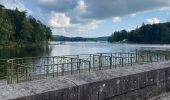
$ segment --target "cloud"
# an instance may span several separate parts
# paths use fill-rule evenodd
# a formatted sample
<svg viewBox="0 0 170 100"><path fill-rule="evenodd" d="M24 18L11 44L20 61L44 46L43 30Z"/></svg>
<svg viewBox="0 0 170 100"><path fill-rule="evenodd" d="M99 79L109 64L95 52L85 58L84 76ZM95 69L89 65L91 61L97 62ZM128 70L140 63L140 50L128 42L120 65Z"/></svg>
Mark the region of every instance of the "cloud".
<svg viewBox="0 0 170 100"><path fill-rule="evenodd" d="M67 15L68 16L72 19L71 20L70 19L71 23L76 24L83 23L83 25L85 21L85 23L89 21L88 19L85 19L81 17L81 15L86 13L86 10L87 6L84 1L85 0L78 0L77 2L77 6L73 9L67 12L65 12Z"/></svg>
<svg viewBox="0 0 170 100"><path fill-rule="evenodd" d="M134 17L138 15L134 13L133 14L129 14L129 16Z"/></svg>
<svg viewBox="0 0 170 100"><path fill-rule="evenodd" d="M145 20L145 24L155 24L160 23L160 20L157 18L148 18L146 19Z"/></svg>
<svg viewBox="0 0 170 100"><path fill-rule="evenodd" d="M99 24L103 22L103 21L92 20L83 24L77 24L73 27L77 30L76 31L80 32L84 32L95 29L97 28Z"/></svg>
<svg viewBox="0 0 170 100"><path fill-rule="evenodd" d="M149 11L153 10L160 9L163 7L169 7L170 5L170 0L106 0L108 1L102 0L85 0L85 4L87 5L87 13L83 15L84 18L97 19L104 19L113 17L118 16L125 16L131 14L133 14L145 11Z"/></svg>
<svg viewBox="0 0 170 100"><path fill-rule="evenodd" d="M119 17L113 17L113 21L114 23L119 22L121 22L123 20Z"/></svg>
<svg viewBox="0 0 170 100"><path fill-rule="evenodd" d="M120 22L122 21L121 17L126 16L136 16L140 14L141 13L143 13L155 10L168 9L170 8L170 0L0 0L0 4L4 4L7 8L14 9L17 7L21 10L26 10L32 15L36 18L40 20L45 24L51 26L52 29L54 34L62 33L65 34L69 34L67 33L74 34L80 34L87 33L88 31L96 29L99 25L100 24L104 21L112 19L113 22ZM149 18L144 21L150 24L156 23L159 23L159 19L155 18Z"/></svg>
<svg viewBox="0 0 170 100"><path fill-rule="evenodd" d="M64 12L74 9L77 5L77 0L32 0L32 2L33 2L46 11L51 11L52 10L58 12Z"/></svg>
<svg viewBox="0 0 170 100"><path fill-rule="evenodd" d="M51 12L51 16L49 21L48 22L48 23L52 28L54 34L61 34L59 35L66 34L64 35L69 34L81 34L85 33L89 31L97 28L99 24L103 22L104 21L92 20L86 20L86 22L78 23L71 23L70 18L71 17L69 17L64 13Z"/></svg>
<svg viewBox="0 0 170 100"><path fill-rule="evenodd" d="M67 27L66 28L62 27L55 27L53 28L54 34L61 34L59 35L66 34L64 35L69 34L73 34L78 35L76 34L82 35L87 32L89 31L97 28L99 24L103 22L104 21L100 21L92 20L94 21L90 21L86 23L82 24L83 23L79 24L71 24Z"/></svg>
<svg viewBox="0 0 170 100"><path fill-rule="evenodd" d="M60 13L52 12L51 14L51 18L49 20L49 24L53 27L61 28L65 28L70 27L70 18L65 15L65 13Z"/></svg>
<svg viewBox="0 0 170 100"><path fill-rule="evenodd" d="M78 3L77 9L79 9L81 11L85 12L87 7L87 6L84 1L85 0L82 0L78 1Z"/></svg>
<svg viewBox="0 0 170 100"><path fill-rule="evenodd" d="M85 19L81 18L81 15L87 12L86 11L87 6L84 1L85 0L77 0L77 4L75 8L74 6L74 9L64 12L61 13L61 12L52 11L50 15L51 16L49 21L48 22L49 25L53 27L54 33L55 34L59 34L57 33L64 34L68 34L68 33L72 34L76 33L78 34L82 34L86 32L97 28L99 26L97 25L103 22L101 20Z"/></svg>
<svg viewBox="0 0 170 100"><path fill-rule="evenodd" d="M50 3L55 3L56 0L38 0L38 2L43 4Z"/></svg>

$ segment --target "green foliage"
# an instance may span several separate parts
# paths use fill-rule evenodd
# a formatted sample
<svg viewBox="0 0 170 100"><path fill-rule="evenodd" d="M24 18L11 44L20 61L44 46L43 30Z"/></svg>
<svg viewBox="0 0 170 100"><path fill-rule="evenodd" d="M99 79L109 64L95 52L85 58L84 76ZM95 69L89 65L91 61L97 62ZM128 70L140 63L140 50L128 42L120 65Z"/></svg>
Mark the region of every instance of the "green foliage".
<svg viewBox="0 0 170 100"><path fill-rule="evenodd" d="M129 41L127 42L142 43L165 43L169 44L170 42L170 22L166 22L168 23L164 23L149 25L150 24L146 25L143 24L140 28L136 28L136 29L129 32L128 32L124 30L116 32L115 32L109 37L108 41L111 42L118 42L122 41L126 39Z"/></svg>
<svg viewBox="0 0 170 100"><path fill-rule="evenodd" d="M11 42L14 42L18 44L22 43L37 43L49 40L50 39L51 39L52 32L50 28L42 24L41 22L30 16L28 18L25 11L20 12L17 8L14 10L10 10L5 8L4 6L0 5L0 44L5 45L3 44L7 44Z"/></svg>
<svg viewBox="0 0 170 100"><path fill-rule="evenodd" d="M53 41L107 41L108 40L108 36L102 37L91 38L83 37L68 37L57 35L53 35L52 38ZM49 36L51 36L50 34Z"/></svg>
<svg viewBox="0 0 170 100"><path fill-rule="evenodd" d="M95 38L90 38L76 37L68 37L56 35L55 34L52 38L53 41L97 41L99 39Z"/></svg>

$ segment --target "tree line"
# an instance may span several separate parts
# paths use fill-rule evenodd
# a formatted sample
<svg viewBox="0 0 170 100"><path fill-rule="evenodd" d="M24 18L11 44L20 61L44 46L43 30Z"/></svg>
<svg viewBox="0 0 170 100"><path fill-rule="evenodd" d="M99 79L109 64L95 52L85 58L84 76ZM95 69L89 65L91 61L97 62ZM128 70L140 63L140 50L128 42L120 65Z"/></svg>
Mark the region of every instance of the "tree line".
<svg viewBox="0 0 170 100"><path fill-rule="evenodd" d="M125 41L133 43L157 43L162 44L164 43L169 44L170 42L170 22L165 22L167 23L151 24L153 25L149 24L145 25L143 22L143 25L141 27L134 29L136 30L129 31L123 30L115 32L108 38L109 43L110 42L120 42Z"/></svg>
<svg viewBox="0 0 170 100"><path fill-rule="evenodd" d="M53 41L107 41L108 40L108 36L100 37L93 37L95 38L89 37L90 38L86 37L69 37L57 35L53 35L52 38Z"/></svg>
<svg viewBox="0 0 170 100"><path fill-rule="evenodd" d="M15 10L6 9L3 5L0 5L0 45L8 44L13 43L19 44L32 43L39 43L43 41L46 41L50 39L52 35L52 32L50 28L43 24L38 20L37 20L33 17L32 16L28 16L26 15L26 11L20 11L16 8Z"/></svg>
<svg viewBox="0 0 170 100"><path fill-rule="evenodd" d="M91 38L77 37L68 37L56 35L53 35L52 38L53 41L97 41L99 39L95 38Z"/></svg>

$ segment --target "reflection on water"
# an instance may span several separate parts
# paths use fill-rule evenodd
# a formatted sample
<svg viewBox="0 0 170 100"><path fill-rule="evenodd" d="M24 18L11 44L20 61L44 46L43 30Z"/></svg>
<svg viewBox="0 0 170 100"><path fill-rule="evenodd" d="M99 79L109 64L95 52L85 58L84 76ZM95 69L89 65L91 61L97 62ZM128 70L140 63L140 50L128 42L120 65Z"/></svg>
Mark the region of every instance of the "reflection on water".
<svg viewBox="0 0 170 100"><path fill-rule="evenodd" d="M50 56L67 55L84 54L102 53L119 52L127 52L137 50L135 49L142 50L166 50L170 49L170 45L162 45L144 44L113 44L106 42L101 42L103 43L97 42L66 42L66 44L64 45L52 45L35 47L31 47L13 48L0 48L0 57L1 59L10 58L26 57L43 56Z"/></svg>
<svg viewBox="0 0 170 100"><path fill-rule="evenodd" d="M50 51L51 53L51 49L47 46L38 46L36 47L22 47L8 48L0 48L0 59L16 58L28 57L39 56L45 56L45 54L49 54Z"/></svg>

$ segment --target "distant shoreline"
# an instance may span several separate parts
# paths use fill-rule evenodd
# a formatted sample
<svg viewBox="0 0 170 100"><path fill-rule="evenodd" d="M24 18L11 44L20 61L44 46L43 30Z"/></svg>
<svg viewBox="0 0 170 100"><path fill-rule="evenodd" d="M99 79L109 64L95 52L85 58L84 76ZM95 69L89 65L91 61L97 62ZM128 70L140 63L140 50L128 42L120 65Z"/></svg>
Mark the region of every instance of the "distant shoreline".
<svg viewBox="0 0 170 100"><path fill-rule="evenodd" d="M107 41L110 43L115 44L153 44L157 45L166 44L170 45L170 43L144 43L146 42L142 43L132 42L111 42Z"/></svg>
<svg viewBox="0 0 170 100"><path fill-rule="evenodd" d="M96 42L100 43L104 43L117 44L130 44L141 45L139 44L146 45L170 45L170 44L162 43L141 43L127 42L126 43L122 42L115 42L101 41L51 41L49 42L34 43L22 43L20 44L16 43L12 43L4 44L2 45L1 43L0 48L6 48L21 47L35 47L47 45L51 45L51 42L93 42L98 43Z"/></svg>

